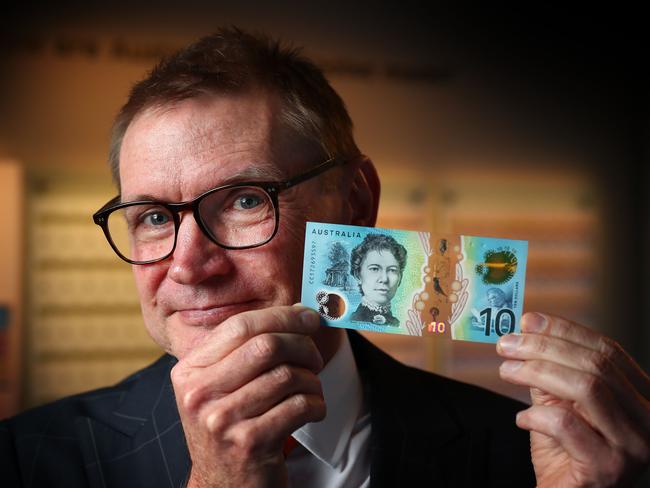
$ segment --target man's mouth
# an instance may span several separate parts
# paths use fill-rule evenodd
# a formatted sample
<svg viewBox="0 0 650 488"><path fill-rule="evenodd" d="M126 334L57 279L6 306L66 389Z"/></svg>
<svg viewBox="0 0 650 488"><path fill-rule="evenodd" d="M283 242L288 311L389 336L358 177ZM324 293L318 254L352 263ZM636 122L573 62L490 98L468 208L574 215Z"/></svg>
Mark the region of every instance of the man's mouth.
<svg viewBox="0 0 650 488"><path fill-rule="evenodd" d="M192 326L215 326L232 316L245 311L259 308L261 304L256 300L249 300L249 301L202 306L200 307L179 309L174 312L184 324Z"/></svg>

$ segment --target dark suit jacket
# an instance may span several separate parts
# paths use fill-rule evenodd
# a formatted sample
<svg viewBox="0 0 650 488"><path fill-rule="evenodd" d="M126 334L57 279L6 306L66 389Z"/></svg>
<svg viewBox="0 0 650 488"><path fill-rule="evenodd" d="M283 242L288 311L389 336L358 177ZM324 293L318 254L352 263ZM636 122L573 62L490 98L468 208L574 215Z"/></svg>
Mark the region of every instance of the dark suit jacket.
<svg viewBox="0 0 650 488"><path fill-rule="evenodd" d="M395 361L353 331L349 335L371 411L371 487L472 486L525 487L534 485L527 432L517 429L514 422L516 412L525 406L519 403L481 389L407 367ZM166 354L153 364L114 386L66 398L26 412L0 423L0 479L3 487L23 486L28 487L182 487L190 471L190 461L169 375L175 359Z"/></svg>

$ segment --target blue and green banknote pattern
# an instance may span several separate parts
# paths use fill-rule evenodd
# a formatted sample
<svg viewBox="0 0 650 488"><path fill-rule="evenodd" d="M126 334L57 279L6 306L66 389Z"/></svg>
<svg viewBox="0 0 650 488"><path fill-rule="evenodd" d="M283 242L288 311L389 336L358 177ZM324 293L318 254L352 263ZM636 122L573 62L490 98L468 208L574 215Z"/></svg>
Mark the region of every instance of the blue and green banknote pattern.
<svg viewBox="0 0 650 488"><path fill-rule="evenodd" d="M522 313L528 245L526 241L458 235L452 236L433 236L427 232L421 232L307 222L302 284L302 303L319 311L325 322L330 326L418 336L427 335L446 336L456 340L495 343L502 334L519 332Z"/></svg>

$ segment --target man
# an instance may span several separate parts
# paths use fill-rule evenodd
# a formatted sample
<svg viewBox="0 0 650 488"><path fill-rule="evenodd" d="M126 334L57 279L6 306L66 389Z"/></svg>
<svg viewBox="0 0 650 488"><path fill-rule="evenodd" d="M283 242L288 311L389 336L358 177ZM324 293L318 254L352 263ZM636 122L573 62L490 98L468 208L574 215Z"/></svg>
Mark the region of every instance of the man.
<svg viewBox="0 0 650 488"><path fill-rule="evenodd" d="M360 153L351 136L351 122L341 100L311 63L267 40L231 28L199 41L161 64L135 88L116 121L110 157L121 196L94 215L118 255L132 264L147 330L168 355L114 387L67 398L3 422L0 432L2 478L12 486L285 486L288 481L295 486L528 486L534 483L530 454L539 486L606 486L631 482L649 461L649 379L616 344L585 328L554 317L529 313L522 322L523 334L503 337L497 350L508 359L500 370L505 380L532 386L533 406L515 416L524 406L483 390L402 366L353 333L320 326L317 313L298 304L304 227L307 220L371 226L375 223L380 185L371 161Z"/></svg>

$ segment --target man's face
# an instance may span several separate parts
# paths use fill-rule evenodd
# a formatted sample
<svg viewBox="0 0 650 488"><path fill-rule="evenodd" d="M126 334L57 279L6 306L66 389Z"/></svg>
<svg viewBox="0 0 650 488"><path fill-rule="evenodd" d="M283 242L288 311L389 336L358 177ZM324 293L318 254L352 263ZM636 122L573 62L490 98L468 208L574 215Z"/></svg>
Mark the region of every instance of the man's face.
<svg viewBox="0 0 650 488"><path fill-rule="evenodd" d="M282 193L279 198L280 223L277 235L266 245L248 250L225 250L212 243L200 230L191 213L183 212L174 254L163 262L133 268L145 323L152 338L167 351L181 359L223 320L239 312L276 305L287 305L299 301L305 219L336 221L341 217L336 195L322 193L318 177ZM274 114L279 113L279 106L274 97L256 93L190 99L162 109L145 111L130 124L123 141L120 160L120 177L123 202L143 198L174 202L187 201L216 186L237 181L271 181L297 174L321 162L317 151L279 123Z"/></svg>
<svg viewBox="0 0 650 488"><path fill-rule="evenodd" d="M379 251L373 250L368 252L361 265L360 272L360 280L365 299L377 305L388 305L395 294L401 280L401 276L399 264L393 255L389 250L385 250Z"/></svg>

